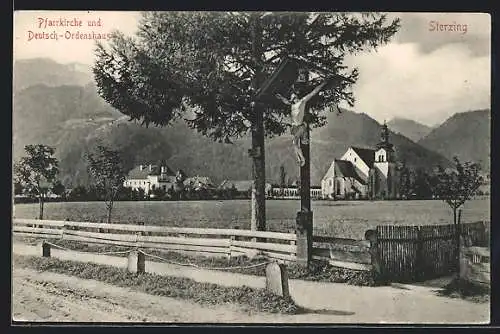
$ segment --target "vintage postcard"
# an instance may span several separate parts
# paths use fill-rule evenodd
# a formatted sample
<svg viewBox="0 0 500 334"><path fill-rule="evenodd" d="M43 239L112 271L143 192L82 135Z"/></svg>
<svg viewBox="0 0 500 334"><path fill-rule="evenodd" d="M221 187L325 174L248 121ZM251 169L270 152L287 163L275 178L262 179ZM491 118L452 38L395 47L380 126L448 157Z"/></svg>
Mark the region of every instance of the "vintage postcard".
<svg viewBox="0 0 500 334"><path fill-rule="evenodd" d="M485 13L247 12L14 11L13 41L12 309L12 324L110 323L299 324L488 324L490 319L490 163L491 89L491 16Z"/></svg>

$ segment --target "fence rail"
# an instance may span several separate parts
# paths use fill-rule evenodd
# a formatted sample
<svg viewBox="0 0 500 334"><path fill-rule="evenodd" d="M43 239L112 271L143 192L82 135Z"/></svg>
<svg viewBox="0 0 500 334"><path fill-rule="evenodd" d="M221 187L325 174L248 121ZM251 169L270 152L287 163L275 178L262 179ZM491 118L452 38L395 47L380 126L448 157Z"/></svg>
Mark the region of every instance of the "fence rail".
<svg viewBox="0 0 500 334"><path fill-rule="evenodd" d="M13 219L13 231L15 235L53 238L90 243L105 244L155 249L195 252L207 255L233 256L253 254L257 251L271 258L286 261L295 261L297 247L294 242L298 239L294 233L287 233L233 229L193 228L185 228L124 224L114 224L83 222L25 219Z"/></svg>
<svg viewBox="0 0 500 334"><path fill-rule="evenodd" d="M370 240L359 240L343 238L338 238L326 236L313 236L312 259L327 261L330 265L341 268L363 271L371 271L373 268L371 261L371 255L369 251L370 245Z"/></svg>
<svg viewBox="0 0 500 334"><path fill-rule="evenodd" d="M207 235L247 237L272 239L289 241L296 240L296 235L293 233L269 232L265 231L256 231L236 229L197 228L166 227L162 226L139 225L131 224L115 224L101 223L83 222L63 221L45 220L23 219L14 219L14 225L48 226L60 228L73 227L84 229L104 229L131 232L145 232L169 234Z"/></svg>

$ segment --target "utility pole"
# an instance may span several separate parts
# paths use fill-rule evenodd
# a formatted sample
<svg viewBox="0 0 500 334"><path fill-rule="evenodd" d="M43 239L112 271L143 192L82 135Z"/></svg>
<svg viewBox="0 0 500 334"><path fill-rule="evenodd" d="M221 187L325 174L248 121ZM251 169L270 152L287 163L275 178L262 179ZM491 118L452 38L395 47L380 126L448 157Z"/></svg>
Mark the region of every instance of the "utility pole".
<svg viewBox="0 0 500 334"><path fill-rule="evenodd" d="M253 105L253 113L251 129L252 144L252 148L249 152L253 162L253 180L251 202L251 230L266 231L265 202L265 170L264 133L264 112L263 107L260 102L256 101ZM253 81L254 93L259 89L262 82L262 71L261 67L262 49L262 31L259 22L262 14L253 14L251 18L252 22L252 54L255 66L255 73Z"/></svg>

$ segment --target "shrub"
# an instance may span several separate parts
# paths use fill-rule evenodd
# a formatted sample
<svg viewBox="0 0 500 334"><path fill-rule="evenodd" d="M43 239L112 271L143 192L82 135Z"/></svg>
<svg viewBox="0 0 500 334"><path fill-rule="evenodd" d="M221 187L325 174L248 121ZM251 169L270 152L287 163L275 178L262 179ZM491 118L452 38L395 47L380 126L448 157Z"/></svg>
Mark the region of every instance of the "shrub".
<svg viewBox="0 0 500 334"><path fill-rule="evenodd" d="M441 290L440 289L439 294L443 296L447 296L453 298L460 298L477 302L485 302L489 301L490 289L489 287L480 285L463 279L455 278Z"/></svg>

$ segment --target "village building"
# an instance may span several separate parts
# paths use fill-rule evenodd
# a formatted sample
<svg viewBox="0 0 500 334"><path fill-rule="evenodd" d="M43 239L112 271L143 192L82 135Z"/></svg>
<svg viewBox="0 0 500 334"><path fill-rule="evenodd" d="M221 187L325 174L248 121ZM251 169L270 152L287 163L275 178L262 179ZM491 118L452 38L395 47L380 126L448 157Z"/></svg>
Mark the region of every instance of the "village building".
<svg viewBox="0 0 500 334"><path fill-rule="evenodd" d="M210 178L205 176L192 176L194 177L189 177L185 179L183 183L185 187L188 187L194 190L211 189L209 190L214 189L216 188Z"/></svg>
<svg viewBox="0 0 500 334"><path fill-rule="evenodd" d="M227 190L234 189L237 194L250 196L252 190L253 184L253 180L225 180L217 187L221 190ZM269 183L265 183L265 191L266 197L270 197L272 194L273 186Z"/></svg>
<svg viewBox="0 0 500 334"><path fill-rule="evenodd" d="M398 189L399 178L395 158L395 151L393 145L389 141L389 131L385 122L381 131L381 139L374 149L354 147L350 147L340 159L334 159L321 182L321 190L323 198L334 199L391 199L399 198Z"/></svg>
<svg viewBox="0 0 500 334"><path fill-rule="evenodd" d="M124 182L124 186L137 190L141 189L144 190L145 194L150 194L156 189L162 189L165 191L173 187L176 179L176 174L167 166L161 163L160 166L151 164L147 165L142 165L142 164L132 169L128 174Z"/></svg>

